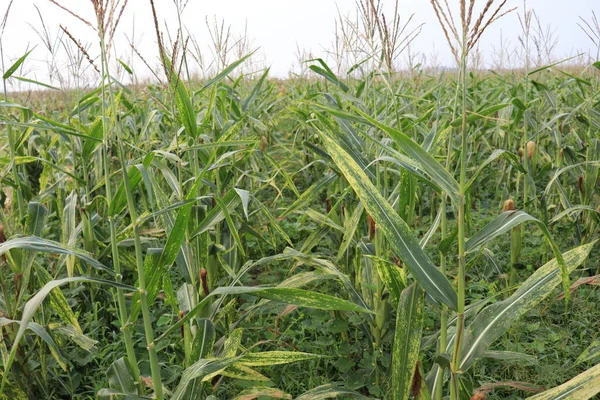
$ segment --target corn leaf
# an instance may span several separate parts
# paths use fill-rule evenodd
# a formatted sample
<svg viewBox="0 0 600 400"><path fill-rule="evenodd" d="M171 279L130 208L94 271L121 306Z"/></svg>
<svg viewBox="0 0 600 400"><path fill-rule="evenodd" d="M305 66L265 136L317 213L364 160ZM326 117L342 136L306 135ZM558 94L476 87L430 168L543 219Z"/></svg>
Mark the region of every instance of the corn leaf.
<svg viewBox="0 0 600 400"><path fill-rule="evenodd" d="M69 304L67 299L63 293L59 288L55 288L50 293L50 303L52 307L65 323L72 325L80 334L82 331L77 318L73 312ZM40 281L45 284L52 281L52 276L44 268L40 267L36 269L36 273Z"/></svg>
<svg viewBox="0 0 600 400"><path fill-rule="evenodd" d="M326 63L320 58L317 59L307 60L307 62L316 61L322 66L314 65L310 65L309 68L314 72L323 77L330 82L337 86L345 92L348 92L349 90L348 86L343 83L334 73Z"/></svg>
<svg viewBox="0 0 600 400"><path fill-rule="evenodd" d="M321 134L329 152L336 164L357 194L368 212L389 241L394 252L403 262L418 282L433 298L454 310L457 308L457 296L449 281L435 266L421 248L417 240L411 232L406 222L401 219L395 211L377 190L367 176L354 161L332 140L322 133Z"/></svg>
<svg viewBox="0 0 600 400"><path fill-rule="evenodd" d="M114 216L119 214L124 211L127 205L126 188L123 180L122 179L110 204L108 212L109 216ZM128 169L128 177L129 185L132 191L135 189L142 179L142 175L138 168L133 167Z"/></svg>
<svg viewBox="0 0 600 400"><path fill-rule="evenodd" d="M196 319L196 326L195 335L194 335L190 357L191 362L195 362L201 359L206 358L211 355L213 345L214 345L216 334L215 327L211 320L204 318ZM231 357L236 356L235 352Z"/></svg>
<svg viewBox="0 0 600 400"><path fill-rule="evenodd" d="M558 247L554 241L546 225L541 221L522 211L508 211L501 214L479 231L476 235L466 242L465 246L465 250L469 252L479 248L498 236L510 230L514 227L526 222L533 222L540 228L547 240L556 258L561 269L562 276L563 288L565 295L568 300L570 282L567 267Z"/></svg>
<svg viewBox="0 0 600 400"><path fill-rule="evenodd" d="M407 284L406 275L405 271L389 261L374 256L374 259L378 274L390 294L391 302L394 308L398 307L403 290L406 288Z"/></svg>
<svg viewBox="0 0 600 400"><path fill-rule="evenodd" d="M127 285L117 283L113 281L109 281L95 278L85 277L73 277L50 281L46 284L25 304L23 311L19 329L13 341L11 350L7 361L5 365L5 371L3 375L2 384L0 391L4 388L10 370L14 361L19 344L29 326L30 322L37 310L44 300L52 290L68 283L83 282L104 284L130 291L136 291L137 289Z"/></svg>
<svg viewBox="0 0 600 400"><path fill-rule="evenodd" d="M34 333L47 344L50 351L52 355L60 366L63 371L67 372L68 368L59 348L53 339L51 335L47 332L45 328L38 324L34 322L29 322L26 328L30 330ZM21 321L11 320L0 316L0 327L11 323L15 323L21 326Z"/></svg>
<svg viewBox="0 0 600 400"><path fill-rule="evenodd" d="M166 338L170 334L184 324L188 322L211 301L213 296L222 295L234 295L247 294L272 300L279 301L304 307L326 310L339 311L348 311L361 312L373 314L371 310L362 307L352 302L348 301L332 296L306 290L286 288L235 287L232 286L228 287L221 287L214 290L206 297L199 302L182 318L172 325L154 341L158 342ZM251 264L251 266L261 265L268 260L282 258L288 258L288 255L280 255L273 257L267 257L261 261Z"/></svg>
<svg viewBox="0 0 600 400"><path fill-rule="evenodd" d="M255 51L251 53L234 62L229 65L213 78L206 82L199 90L196 94L200 93L226 77L232 72L240 65L253 55Z"/></svg>
<svg viewBox="0 0 600 400"><path fill-rule="evenodd" d="M338 311L351 311L358 312L373 313L372 311L349 301L333 296L307 290L288 288L273 287L269 288L251 287L222 287L214 290L211 295L232 295L247 294L276 301L297 305L303 307L325 310Z"/></svg>
<svg viewBox="0 0 600 400"><path fill-rule="evenodd" d="M485 167L496 160L501 157L505 158L508 161L514 166L518 168L521 172L526 173L525 169L521 165L515 155L511 153L506 150L500 149L495 149L492 153L487 159L480 164L467 183L465 191L469 191L471 187L475 182L480 173L484 170Z"/></svg>
<svg viewBox="0 0 600 400"><path fill-rule="evenodd" d="M321 358L324 356L308 353L284 351L269 351L267 352L247 353L242 356L239 362L239 364L247 366L268 366L285 364L314 359Z"/></svg>
<svg viewBox="0 0 600 400"><path fill-rule="evenodd" d="M600 360L600 339L597 339L590 344L581 354L577 359L575 363L578 364L590 361Z"/></svg>
<svg viewBox="0 0 600 400"><path fill-rule="evenodd" d="M355 391L346 388L340 383L330 383L317 387L306 392L295 399L296 400L319 400L335 398L346 399L368 400L368 398Z"/></svg>
<svg viewBox="0 0 600 400"><path fill-rule="evenodd" d="M421 288L414 283L403 291L398 305L398 309L392 354L391 376L392 380L392 398L400 400L404 400L409 398L414 376L418 361L423 327L424 305L424 296Z"/></svg>
<svg viewBox="0 0 600 400"><path fill-rule="evenodd" d="M107 377L110 388L120 393L135 394L137 390L136 383L131 374L124 358L120 358L112 363L106 372Z"/></svg>
<svg viewBox="0 0 600 400"><path fill-rule="evenodd" d="M242 203L242 197L238 191L232 189L221 199L214 198L218 206L209 211L205 217L196 228L191 235L191 239L195 238L198 235L211 229L220 222L227 219L229 215L236 207Z"/></svg>
<svg viewBox="0 0 600 400"><path fill-rule="evenodd" d="M219 372L219 375L230 378L237 379L246 380L256 382L266 382L270 381L270 379L249 367L238 363L237 363L230 366Z"/></svg>
<svg viewBox="0 0 600 400"><path fill-rule="evenodd" d="M145 396L141 396L129 393L126 393L118 390L106 388L103 388L98 391L96 395L97 399L102 400L107 400L120 399L122 398L128 400L150 400L150 398Z"/></svg>
<svg viewBox="0 0 600 400"><path fill-rule="evenodd" d="M438 186L439 186L456 202L458 198L459 188L458 182L454 178L438 161L417 143L403 133L376 120L357 108L353 107L354 111L363 117L367 123L383 131L389 135L407 155L417 161Z"/></svg>
<svg viewBox="0 0 600 400"><path fill-rule="evenodd" d="M589 399L600 393L600 363L594 367L584 372L567 382L557 387L527 398L527 400L584 400Z"/></svg>
<svg viewBox="0 0 600 400"><path fill-rule="evenodd" d="M37 202L29 202L25 225L25 232L29 235L39 237L43 234L43 231L46 224L46 220L48 212L44 206ZM35 254L29 253L24 258L21 263L21 270L23 282L22 285L23 288L28 288L31 275L32 266L35 259ZM29 291L25 290L21 290L17 300L17 304L20 305L24 295Z"/></svg>
<svg viewBox="0 0 600 400"><path fill-rule="evenodd" d="M206 376L222 370L237 361L240 357L230 357L232 358L212 359L202 359L193 364L185 370L175 391L170 399L173 400L181 400L190 398L186 394L188 387L194 380L198 379L200 380Z"/></svg>
<svg viewBox="0 0 600 400"><path fill-rule="evenodd" d="M269 387L262 387L259 386L246 389L241 392L236 396L231 399L234 400L250 400L257 399L265 397L269 398L282 399L292 399L291 395L280 390L275 388Z"/></svg>
<svg viewBox="0 0 600 400"><path fill-rule="evenodd" d="M465 373L477 360L483 356L491 344L504 333L516 320L551 294L552 290L561 282L561 272L557 260L553 259L533 273L519 288L516 292L507 299L493 304L487 307L480 312L466 329L461 353L462 357L459 369ZM575 270L579 265L585 261L596 242L573 248L563 255L569 273Z"/></svg>
<svg viewBox="0 0 600 400"><path fill-rule="evenodd" d="M331 173L326 175L321 178L302 193L301 196L280 215L280 219L290 214L294 211L305 205L307 203L313 201L315 197L319 195L322 190L326 187L332 185L337 178L337 174Z"/></svg>
<svg viewBox="0 0 600 400"><path fill-rule="evenodd" d="M15 76L13 78L20 81L37 85L44 87L48 89L60 91L61 89L57 87L42 82L27 78L23 77Z"/></svg>
<svg viewBox="0 0 600 400"><path fill-rule="evenodd" d="M93 258L87 253L76 249L72 249L60 243L51 240L45 239L35 236L25 236L12 239L0 244L0 255L12 249L18 248L28 250L46 253L65 255L72 255L80 259L93 267L113 274L113 271L98 261Z"/></svg>
<svg viewBox="0 0 600 400"><path fill-rule="evenodd" d="M16 61L13 65L9 67L3 75L3 80L5 80L11 77L14 73L23 63L29 55L33 50L33 49L26 53Z"/></svg>

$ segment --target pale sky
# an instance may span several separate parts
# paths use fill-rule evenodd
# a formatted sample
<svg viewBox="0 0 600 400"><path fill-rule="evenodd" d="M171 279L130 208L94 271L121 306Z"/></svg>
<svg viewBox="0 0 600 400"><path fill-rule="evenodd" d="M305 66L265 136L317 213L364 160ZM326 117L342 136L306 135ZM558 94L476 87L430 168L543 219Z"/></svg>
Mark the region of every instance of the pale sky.
<svg viewBox="0 0 600 400"><path fill-rule="evenodd" d="M224 19L234 35L242 34L246 25L248 37L253 39L254 47L260 47L259 57L264 57L266 66L271 66L272 75L285 77L297 60L296 53L297 46L311 51L313 56L324 58L334 38L335 20L339 12L344 15L356 12L356 0L223 0L215 1L190 0L183 16L183 24L192 36L204 47L211 43L205 19L211 21ZM34 6L38 7L52 39L59 37L59 24L63 25L85 45L90 45L90 54L94 57L98 55L96 34L88 27L47 0L14 0L3 39L6 68L27 49L37 45L23 72L29 78L47 81L50 56L34 29L42 31L42 24ZM527 0L527 7L535 9L545 31L549 26L558 41L553 53L559 60L583 51L589 52L593 44L577 25L580 16L590 20L592 9L600 16L600 0ZM153 67L158 63L156 41L149 0L130 0L117 33L114 45L118 57L131 64L140 76L148 75L147 69L138 57L132 55L126 36L132 37L135 25L135 45ZM413 14L412 28L423 22L422 31L411 47L414 54L426 54L427 62L432 62L432 54L437 54L437 63L449 67L452 63L446 42L428 0L400 0L399 12L404 21ZM508 7L520 7L516 12L504 18L485 33L479 45L489 65L492 61L492 54L500 45L500 32L510 48L517 48L521 29L517 15L523 13L523 0L508 0ZM174 0L155 0L163 31L166 23L173 36L178 25ZM93 22L92 2L85 0L58 0L61 4ZM66 68L69 59L63 46L57 45L56 63ZM393 0L382 0L391 19ZM0 0L0 12L2 16L10 0ZM204 48L203 54L210 59L210 53Z"/></svg>

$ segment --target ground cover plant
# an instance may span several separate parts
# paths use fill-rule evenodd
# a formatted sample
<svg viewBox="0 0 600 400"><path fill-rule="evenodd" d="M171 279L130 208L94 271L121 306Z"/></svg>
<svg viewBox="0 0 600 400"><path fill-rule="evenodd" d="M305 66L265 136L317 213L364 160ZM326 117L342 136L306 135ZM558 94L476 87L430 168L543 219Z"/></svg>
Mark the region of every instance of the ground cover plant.
<svg viewBox="0 0 600 400"><path fill-rule="evenodd" d="M301 399L589 399L600 394L600 253L597 241L600 236L600 60L581 65L533 63L532 47L539 48L531 9L511 10L504 1L431 1L457 64L446 72L415 65L408 71L396 72L394 62L423 27L384 14L380 1L359 1L356 21L340 15L334 69L322 58L305 60L311 74L285 80L271 79L268 68L248 75L241 71L253 55L251 48L231 60L221 51L229 36L216 23L213 38L219 66L206 80L191 77L191 43L182 27L168 37L154 11L154 22L162 69L148 85L125 85L112 74L116 63L130 75L136 74L124 61L111 59L110 44L127 1L91 0L96 21L83 21L96 31L100 57L92 60L85 47L63 27L66 36L97 72L97 86L86 91L61 91L44 83L46 91L33 94L8 92L7 83L25 79L20 73L30 53L3 66L4 97L0 104L0 310L1 398ZM519 11L525 66L516 70L484 71L473 68L476 45L490 24ZM600 31L595 15L581 26L597 45ZM187 3L174 2L180 16Z"/></svg>

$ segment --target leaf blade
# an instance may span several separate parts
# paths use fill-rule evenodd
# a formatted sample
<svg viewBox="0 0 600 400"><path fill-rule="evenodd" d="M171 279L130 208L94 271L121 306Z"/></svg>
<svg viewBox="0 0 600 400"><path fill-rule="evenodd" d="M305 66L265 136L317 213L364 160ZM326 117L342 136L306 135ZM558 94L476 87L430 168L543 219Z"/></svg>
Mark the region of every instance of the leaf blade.
<svg viewBox="0 0 600 400"><path fill-rule="evenodd" d="M461 354L463 354L459 369L464 372L473 365L476 360L483 356L490 344L503 334L510 325L526 312L550 295L552 290L561 282L560 269L557 260L553 259L533 273L519 288L515 293L505 300L492 304L481 311L466 329ZM563 256L569 272L573 271L587 258L596 242L593 242L568 251Z"/></svg>
<svg viewBox="0 0 600 400"><path fill-rule="evenodd" d="M373 184L352 158L347 155L337 144L324 133L320 132L328 150L335 162L357 194L367 210L392 245L393 252L402 260L418 282L433 298L454 310L457 310L457 295L447 278L437 269L421 248L408 226L377 190Z"/></svg>
<svg viewBox="0 0 600 400"><path fill-rule="evenodd" d="M392 395L394 399L403 400L408 399L412 385L414 376L418 361L423 327L424 303L424 296L421 288L414 284L403 290L398 307L398 312L396 322L396 332L394 336L394 342L392 354Z"/></svg>
<svg viewBox="0 0 600 400"><path fill-rule="evenodd" d="M600 364L598 364L565 383L557 387L527 398L527 400L553 400L557 399L566 400L582 400L591 398L600 392Z"/></svg>

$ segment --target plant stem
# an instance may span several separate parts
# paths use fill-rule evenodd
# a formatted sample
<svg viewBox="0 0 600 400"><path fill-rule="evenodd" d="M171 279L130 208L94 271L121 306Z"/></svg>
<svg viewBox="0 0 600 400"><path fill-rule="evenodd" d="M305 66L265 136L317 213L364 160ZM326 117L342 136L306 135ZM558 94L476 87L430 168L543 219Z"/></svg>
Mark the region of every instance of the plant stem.
<svg viewBox="0 0 600 400"><path fill-rule="evenodd" d="M122 139L120 136L120 125L115 123L116 141L118 149L118 153L125 190L128 210L131 220L133 228L135 254L141 307L145 334L148 353L149 353L151 372L155 391L154 395L156 399L163 400L162 382L159 362L154 341L154 334L147 299L147 295L144 265L141 241L139 233L139 222L128 174ZM108 71L108 63L106 54L103 34L100 32L103 76L107 77L106 85L103 89L103 95L107 86L112 112L116 122L116 106L112 90L112 80Z"/></svg>
<svg viewBox="0 0 600 400"><path fill-rule="evenodd" d="M131 327L128 321L126 301L123 290L117 287L117 302L120 321L124 337L128 364L139 391L143 395L143 387L137 362L134 346ZM110 147L111 139L105 116L107 115L106 104L107 87L108 85L110 91L110 85L103 84L102 97L102 104L103 128L103 136L104 138L102 152L105 185L107 204L109 209L113 199L112 190L110 182L110 161L108 155L108 148ZM108 218L110 234L111 252L115 274L115 282L122 283L122 275L117 238L117 231L114 216L109 215ZM105 64L103 59L102 66L102 77L106 76ZM101 43L102 52L104 55L104 42L102 36L100 39Z"/></svg>
<svg viewBox="0 0 600 400"><path fill-rule="evenodd" d="M462 338L464 329L465 287L465 271L466 267L465 256L465 199L467 156L468 147L467 136L467 66L468 60L466 30L464 30L461 63L462 108L461 144L460 165L460 171L458 209L458 272L457 293L458 297L457 314L457 320L454 353L452 360L451 399L456 400L459 398L458 377L461 353Z"/></svg>
<svg viewBox="0 0 600 400"><path fill-rule="evenodd" d="M523 211L527 212L528 206L529 179L530 173L530 165L527 153L528 129L528 122L529 106L528 108L530 82L529 73L531 67L530 62L530 18L527 6L526 1L524 0L524 19L523 19L525 34L524 42L525 50L525 71L524 94L524 98L525 110L523 116L523 134L521 142L521 147L523 151L522 161L525 171L523 182L523 202L522 207ZM522 224L520 228L520 235L519 242L522 243L525 233L525 224ZM514 261L517 262L518 254Z"/></svg>
<svg viewBox="0 0 600 400"><path fill-rule="evenodd" d="M442 309L440 318L440 336L438 353L442 354L445 353L448 345L447 333L448 323L448 310L446 306L442 306ZM444 193L442 193L441 206L441 235L442 239L446 237L447 229L446 202L446 197ZM437 400L443 400L443 386L441 382L435 386L434 398ZM446 256L440 252L440 271L445 275L447 271Z"/></svg>

